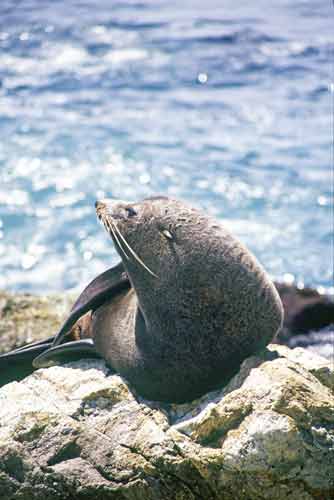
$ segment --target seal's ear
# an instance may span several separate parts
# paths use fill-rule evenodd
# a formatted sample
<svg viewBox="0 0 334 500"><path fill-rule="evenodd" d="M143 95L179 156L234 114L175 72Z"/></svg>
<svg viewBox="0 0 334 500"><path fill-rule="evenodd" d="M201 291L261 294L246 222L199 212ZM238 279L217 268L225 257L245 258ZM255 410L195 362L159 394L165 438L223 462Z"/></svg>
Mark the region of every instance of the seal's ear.
<svg viewBox="0 0 334 500"><path fill-rule="evenodd" d="M162 233L167 239L172 240L173 240L173 236L172 236L171 232L165 229L165 230L162 231Z"/></svg>

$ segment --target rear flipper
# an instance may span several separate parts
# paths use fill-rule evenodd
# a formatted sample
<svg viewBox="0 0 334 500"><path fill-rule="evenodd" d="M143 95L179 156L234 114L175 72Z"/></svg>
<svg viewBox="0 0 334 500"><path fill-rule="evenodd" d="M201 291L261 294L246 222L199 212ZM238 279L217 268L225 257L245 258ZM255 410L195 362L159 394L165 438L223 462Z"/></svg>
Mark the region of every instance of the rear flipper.
<svg viewBox="0 0 334 500"><path fill-rule="evenodd" d="M57 361L70 361L84 357L95 357L96 355L92 346L92 340L90 339L90 345L80 343L80 336L90 336L91 316L89 312L74 324L68 333L67 338L76 342L70 342L71 346L78 341L79 346L65 351L63 345L59 345L60 351L48 353L45 358L41 358L40 365L34 363L35 358L38 358L51 349L55 339L55 335L46 339L29 344L4 354L0 356L0 387L15 380L19 381L31 373L35 367L50 366L57 364ZM68 352L68 357L65 356L65 352ZM45 360L45 364L41 363Z"/></svg>
<svg viewBox="0 0 334 500"><path fill-rule="evenodd" d="M40 355L51 347L54 339L54 337L50 337L42 341L38 341L14 350L8 353L0 355L0 387L14 380L18 381L23 379L26 376L32 372L32 363L35 357Z"/></svg>
<svg viewBox="0 0 334 500"><path fill-rule="evenodd" d="M78 360L84 358L99 358L101 357L97 352L94 346L94 343L92 339L84 339L76 341L72 341L52 347L42 352L41 354L34 358L32 363L34 368L44 368L56 365L62 362L68 362Z"/></svg>
<svg viewBox="0 0 334 500"><path fill-rule="evenodd" d="M78 346L66 349L63 344L59 346L59 350L55 352L52 350L49 354L49 350L53 347L55 336L23 346L7 353L0 355L0 387L15 380L19 381L28 375L33 371L34 367L51 366L55 364L59 361L65 362L70 361L84 357L95 357L96 355L92 340L86 344L80 340L80 335L90 335L91 316L89 312L78 320L72 328L66 338L71 339L70 346L78 342ZM40 365L34 363L35 358L40 358ZM40 357L47 353L45 357Z"/></svg>
<svg viewBox="0 0 334 500"><path fill-rule="evenodd" d="M95 349L94 344L92 339L85 339L77 341L73 341L54 347L52 345L54 337L50 337L44 341L40 341L27 345L5 354L0 355L0 387L14 380L19 381L21 380L32 372L32 367L37 368L48 367L56 365L62 362L69 362L85 358L99 358L100 356Z"/></svg>

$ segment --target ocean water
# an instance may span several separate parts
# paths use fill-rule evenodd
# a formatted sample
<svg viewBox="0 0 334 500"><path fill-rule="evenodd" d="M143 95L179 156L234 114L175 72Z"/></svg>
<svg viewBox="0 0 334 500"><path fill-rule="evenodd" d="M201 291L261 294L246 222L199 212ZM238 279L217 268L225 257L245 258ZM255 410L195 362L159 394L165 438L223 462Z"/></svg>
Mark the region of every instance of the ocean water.
<svg viewBox="0 0 334 500"><path fill-rule="evenodd" d="M216 216L246 243L274 278L313 286L332 292L333 233L331 214L332 191L333 35L334 7L328 0L288 1L258 1L253 5L245 1L194 1L128 0L124 1L62 0L0 0L0 288L23 291L44 292L82 287L92 278L118 260L111 241L95 218L94 200L105 196L132 200L159 193L182 198Z"/></svg>

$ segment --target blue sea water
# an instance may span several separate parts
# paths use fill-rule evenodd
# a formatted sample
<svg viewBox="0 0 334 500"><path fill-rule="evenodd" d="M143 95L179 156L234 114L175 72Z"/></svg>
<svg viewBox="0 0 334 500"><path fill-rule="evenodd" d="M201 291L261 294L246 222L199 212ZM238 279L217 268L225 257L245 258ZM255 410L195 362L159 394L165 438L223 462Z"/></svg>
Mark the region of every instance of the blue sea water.
<svg viewBox="0 0 334 500"><path fill-rule="evenodd" d="M247 244L274 278L308 284L332 291L333 259L331 209L332 184L333 38L334 8L328 0L233 1L229 0L186 1L136 0L117 1L69 0L0 0L0 288L41 292L83 287L86 282L118 260L110 239L95 219L94 200L106 196L132 200L159 193L182 198L216 216Z"/></svg>

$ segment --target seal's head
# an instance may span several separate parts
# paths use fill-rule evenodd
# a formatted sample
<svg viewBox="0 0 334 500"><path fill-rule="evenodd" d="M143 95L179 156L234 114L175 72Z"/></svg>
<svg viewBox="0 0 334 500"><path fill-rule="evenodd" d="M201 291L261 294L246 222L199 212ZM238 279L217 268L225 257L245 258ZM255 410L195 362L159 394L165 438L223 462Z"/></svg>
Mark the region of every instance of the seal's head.
<svg viewBox="0 0 334 500"><path fill-rule="evenodd" d="M175 272L180 280L184 266L192 266L192 260L200 258L207 264L210 260L210 255L204 256L210 246L215 244L217 237L217 232L220 228L216 223L197 210L177 200L161 196L145 198L142 202L132 203L122 201L104 200L96 202L96 209L98 217L103 223L114 242L116 248L122 259L125 266L131 275L140 272L143 278L151 279L151 286L157 287L160 280L175 279ZM202 272L198 268L198 273Z"/></svg>
<svg viewBox="0 0 334 500"><path fill-rule="evenodd" d="M217 221L201 211L191 207L180 201L164 197L152 197L136 203L106 200L96 202L97 214L111 236L124 264L143 310L151 310L150 317L156 316L157 325L163 318L172 324L171 329L183 322L194 328L194 324L208 331L208 315L210 318L210 328L215 329L217 325L224 324L239 332L250 329L268 330L265 337L273 337L280 326L282 319L282 309L279 297L274 287L259 263L246 247Z"/></svg>
<svg viewBox="0 0 334 500"><path fill-rule="evenodd" d="M108 200L96 201L95 205L98 218L102 221L107 231L112 237L116 248L124 263L126 268L130 267L131 271L135 272L136 267L145 271L152 277L158 278L158 269L155 271L145 263L142 257L146 257L150 264L156 265L154 257L155 253L151 248L157 248L157 244L161 245L163 240L172 239L171 233L166 228L162 220L163 206L163 202L169 199L161 197L149 198L139 203L133 203L117 200ZM149 245L152 251L147 251ZM159 251L157 257L161 255Z"/></svg>

